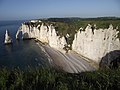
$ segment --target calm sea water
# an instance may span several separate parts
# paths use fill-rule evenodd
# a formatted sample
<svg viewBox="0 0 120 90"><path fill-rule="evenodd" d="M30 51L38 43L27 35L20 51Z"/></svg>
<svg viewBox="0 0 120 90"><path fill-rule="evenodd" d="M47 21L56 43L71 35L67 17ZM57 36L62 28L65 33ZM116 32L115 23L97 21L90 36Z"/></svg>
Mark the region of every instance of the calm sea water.
<svg viewBox="0 0 120 90"><path fill-rule="evenodd" d="M34 67L47 65L48 61L46 56L45 55L45 54L38 46L34 40L27 40L23 41L23 40L18 41L15 39L15 35L19 27L23 21L1 21L0 24L0 67L4 67L3 66L11 68L13 67L26 68L29 66L30 66ZM5 32L6 28L10 33L10 37L11 36L13 40L13 44L11 45L4 45Z"/></svg>

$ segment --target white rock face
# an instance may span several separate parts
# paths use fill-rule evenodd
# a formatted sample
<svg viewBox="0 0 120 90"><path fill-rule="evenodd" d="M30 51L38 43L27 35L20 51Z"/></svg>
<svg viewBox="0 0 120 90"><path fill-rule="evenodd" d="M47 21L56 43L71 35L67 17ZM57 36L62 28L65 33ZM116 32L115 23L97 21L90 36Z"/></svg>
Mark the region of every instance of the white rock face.
<svg viewBox="0 0 120 90"><path fill-rule="evenodd" d="M75 51L80 54L98 63L100 62L101 58L105 56L108 53L115 50L120 50L120 42L118 38L117 38L119 31L118 33L117 29L113 29L113 27L111 24L108 29L96 29L92 30L92 27L89 23L88 25L85 30L84 32L83 29L84 28L80 28L78 32L74 35L74 38L72 46L72 50ZM17 32L16 34L16 38L18 38L19 32L22 32L22 38L25 39L31 38L35 38L41 41L42 42L47 43L52 47L58 50L63 51L63 49L67 44L66 40L64 36L62 37L58 36L55 29L52 25L47 26L43 24L35 27L31 25L26 24L22 24L20 28ZM67 34L66 37L69 37L69 34ZM96 27L95 25L94 27ZM40 30L39 28L40 26Z"/></svg>
<svg viewBox="0 0 120 90"><path fill-rule="evenodd" d="M22 24L16 34L16 39L18 39L18 36L21 31L22 33L22 38L25 39L37 38L39 33L39 31L37 27L33 27L29 25L23 24Z"/></svg>
<svg viewBox="0 0 120 90"><path fill-rule="evenodd" d="M4 43L7 44L11 44L12 42L12 40L9 34L8 33L7 29L5 35L5 39Z"/></svg>
<svg viewBox="0 0 120 90"><path fill-rule="evenodd" d="M47 42L48 44L48 27L46 26L42 23L41 27L40 28L39 38L38 39L42 42Z"/></svg>
<svg viewBox="0 0 120 90"><path fill-rule="evenodd" d="M50 46L59 50L63 50L64 46L67 44L64 36L60 38L60 36L57 36L55 28L51 25L49 26L45 26L44 24L40 25L39 25L36 27L31 27L30 25L22 24L22 25L18 31L17 31L16 35L16 39L17 39L20 32L22 32L22 38L25 39L31 38L35 38L41 41L41 42L45 42L49 44ZM37 28L40 27L40 30Z"/></svg>
<svg viewBox="0 0 120 90"><path fill-rule="evenodd" d="M54 27L50 25L49 27L48 36L48 42L50 46L55 48L58 49L62 49L66 46L64 45L67 45L67 43L64 36L60 38L60 36L57 36L56 31Z"/></svg>
<svg viewBox="0 0 120 90"><path fill-rule="evenodd" d="M120 42L118 38L117 38L119 31L118 32L115 28L114 30L112 25L110 25L108 29L101 29L95 30L97 29L92 30L90 23L86 28L85 31L82 31L80 28L80 31L79 31L75 34L72 46L72 50L73 50L82 55L92 60L94 60L94 61L99 63L102 57L104 56L111 51L118 50L120 50Z"/></svg>

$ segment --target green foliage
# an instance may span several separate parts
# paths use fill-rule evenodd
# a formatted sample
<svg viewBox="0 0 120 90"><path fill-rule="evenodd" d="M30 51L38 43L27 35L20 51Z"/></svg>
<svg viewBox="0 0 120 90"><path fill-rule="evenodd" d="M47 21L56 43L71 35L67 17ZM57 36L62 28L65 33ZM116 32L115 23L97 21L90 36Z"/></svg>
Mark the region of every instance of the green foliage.
<svg viewBox="0 0 120 90"><path fill-rule="evenodd" d="M5 68L1 68L0 71L0 89L3 90L9 89L12 90L32 90L40 89L43 90L78 90L97 90L116 90L120 89L120 69L114 70L99 70L92 72L87 72L76 74L72 74L60 71L58 71L52 68L29 68L29 69L25 71L18 69L14 69L10 70Z"/></svg>

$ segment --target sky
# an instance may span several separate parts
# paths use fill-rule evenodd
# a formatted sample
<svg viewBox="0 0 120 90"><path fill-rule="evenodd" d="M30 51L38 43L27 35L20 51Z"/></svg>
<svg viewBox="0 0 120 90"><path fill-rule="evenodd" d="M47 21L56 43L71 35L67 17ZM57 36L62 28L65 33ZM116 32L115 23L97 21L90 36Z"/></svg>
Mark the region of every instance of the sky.
<svg viewBox="0 0 120 90"><path fill-rule="evenodd" d="M57 17L82 17L80 18L100 17L111 16L120 17L120 0L0 0L0 20L19 20L36 19L42 18Z"/></svg>

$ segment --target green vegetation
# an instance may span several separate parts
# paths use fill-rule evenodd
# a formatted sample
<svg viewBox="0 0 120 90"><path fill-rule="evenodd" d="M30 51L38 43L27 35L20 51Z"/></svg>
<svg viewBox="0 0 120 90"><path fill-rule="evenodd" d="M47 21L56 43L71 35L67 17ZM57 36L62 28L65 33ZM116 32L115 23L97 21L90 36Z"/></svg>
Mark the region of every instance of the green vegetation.
<svg viewBox="0 0 120 90"><path fill-rule="evenodd" d="M82 27L84 30L88 24L94 25L95 23L96 25L96 27L97 29L102 28L104 29L109 27L110 24L112 24L115 29L118 25L118 30L120 31L120 18L112 17L101 17L99 18L49 18L46 20L43 21L46 22L53 23L55 27L58 32L59 35L62 36L66 36L67 32L70 36L67 40L67 43L71 45L74 38L74 35L76 32L77 31ZM119 36L120 38L120 33L119 34L118 38Z"/></svg>
<svg viewBox="0 0 120 90"><path fill-rule="evenodd" d="M107 69L94 71L90 72L86 72L77 74L73 74L67 73L63 71L56 70L52 68L45 68L39 67L41 68L30 68L27 70L21 70L17 68L11 70L7 68L0 68L0 90L37 90L35 89L42 90L118 90L118 89L120 90L120 68L116 69ZM82 27L85 29L85 28L89 23L93 25L96 24L97 28L108 28L110 24L114 24L113 25L115 29L117 25L120 32L120 18L113 18L107 17L105 18L90 18L86 19L78 18L51 18L43 20L42 21L47 25L52 23L54 25L60 36L64 36L68 33L70 36L67 40L68 44L71 44L73 40L74 36L74 35L79 28ZM33 26L37 26L42 23L38 22L36 23L32 23L28 22L30 23L25 23L25 24Z"/></svg>
<svg viewBox="0 0 120 90"><path fill-rule="evenodd" d="M68 24L73 28L75 28L72 30L77 30L81 27L85 28L87 25L88 24L93 24L91 25L95 24L97 24L95 25L99 28L108 28L110 24L114 24L113 25L116 29L116 26L119 26L120 29L120 18L110 17L101 17L99 18L49 18L48 21L55 22L67 23Z"/></svg>
<svg viewBox="0 0 120 90"><path fill-rule="evenodd" d="M70 36L69 38L65 38L67 39L67 43L71 45L74 38L74 34L82 27L84 30L88 24L94 25L95 23L96 25L96 27L97 29L102 28L104 29L109 27L110 24L112 24L115 29L118 25L118 30L120 31L120 18L112 17L101 17L99 18L53 18L43 19L39 19L45 24L43 25L48 25L52 24L54 25L58 35L60 35L62 38L62 36L66 36L66 34L69 34ZM35 22L37 23L28 22L30 23L25 23L32 26L36 26L36 27L40 24L41 26L41 22ZM119 37L120 39L120 32L118 38Z"/></svg>
<svg viewBox="0 0 120 90"><path fill-rule="evenodd" d="M37 69L30 68L29 70L25 71L23 71L19 69L15 69L9 70L5 68L1 68L0 71L0 89L3 90L8 90L6 89L13 90L37 90L35 89L44 90L89 90L116 90L120 89L120 69L114 70L100 70L92 72L88 72L77 74L72 74L60 71L54 70L56 69L48 68L35 68Z"/></svg>

